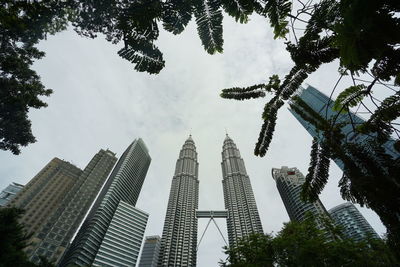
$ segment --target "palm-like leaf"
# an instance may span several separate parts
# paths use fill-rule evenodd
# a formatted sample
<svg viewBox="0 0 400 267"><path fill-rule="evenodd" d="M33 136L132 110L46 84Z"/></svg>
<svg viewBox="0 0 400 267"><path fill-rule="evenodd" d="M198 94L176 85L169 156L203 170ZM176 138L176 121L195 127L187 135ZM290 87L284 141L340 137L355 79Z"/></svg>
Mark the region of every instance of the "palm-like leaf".
<svg viewBox="0 0 400 267"><path fill-rule="evenodd" d="M391 128L390 123L400 117L400 91L395 94L385 99L374 113L367 122L366 122L359 127L358 126L358 130L363 133L375 132L378 134L378 138L383 140L388 139L393 131L392 126Z"/></svg>
<svg viewBox="0 0 400 267"><path fill-rule="evenodd" d="M291 70L288 75L285 76L285 79L280 87L280 95L281 93L283 99L286 100L290 98L308 76L307 71L308 70L302 67L294 66Z"/></svg>
<svg viewBox="0 0 400 267"><path fill-rule="evenodd" d="M264 87L265 89L265 84L258 84L249 87L243 88L236 87L227 89L223 89L221 94L220 95L222 98L231 99L241 100L255 98L263 97L265 96L265 92Z"/></svg>
<svg viewBox="0 0 400 267"><path fill-rule="evenodd" d="M173 33L174 34L180 34L184 29L191 19L192 15L192 5L191 1L183 0L169 0L164 3L163 8L162 18L163 24L164 29Z"/></svg>
<svg viewBox="0 0 400 267"><path fill-rule="evenodd" d="M358 105L359 101L360 103L364 97L364 96L369 92L365 90L366 86L362 84L361 85L351 86L346 89L342 92L340 93L335 102L334 105L333 109L336 111L341 111L345 112L349 111L349 107L353 107L357 105Z"/></svg>
<svg viewBox="0 0 400 267"><path fill-rule="evenodd" d="M222 21L223 17L220 8L220 4L219 0L194 0L194 5L195 9L194 13L196 18L197 28L199 36L205 49L209 54L213 54L216 52L222 52L223 50Z"/></svg>
<svg viewBox="0 0 400 267"><path fill-rule="evenodd" d="M330 155L330 151L328 147L324 143L320 144L316 138L314 138L311 151L310 158L311 156L310 164L303 188L302 195L303 199L311 201L316 201L318 198L318 196L322 191L326 184L328 180L329 175Z"/></svg>
<svg viewBox="0 0 400 267"><path fill-rule="evenodd" d="M280 96L276 96L266 104L263 114L264 123L260 132L258 141L254 150L255 155L263 157L266 153L271 142L276 123L278 109L285 103L278 97Z"/></svg>
<svg viewBox="0 0 400 267"><path fill-rule="evenodd" d="M272 75L269 79L269 80L268 84L258 84L248 87L243 88L237 87L227 89L223 89L221 94L219 95L223 98L230 99L242 100L246 99L264 97L266 92L278 91L279 90L280 82L278 75Z"/></svg>
<svg viewBox="0 0 400 267"><path fill-rule="evenodd" d="M288 32L288 27L287 29L288 22L286 19L290 13L292 8L290 0L268 0L264 8L265 9L257 10L257 12L269 18L271 26L274 28L274 38L281 38L285 37Z"/></svg>
<svg viewBox="0 0 400 267"><path fill-rule="evenodd" d="M135 64L135 70L142 72L146 71L151 74L155 74L159 73L165 64L162 54L156 46L149 42L141 41L137 42L137 40L129 39L125 41L125 47L118 51L118 54L123 58Z"/></svg>
<svg viewBox="0 0 400 267"><path fill-rule="evenodd" d="M240 22L241 23L247 23L248 21L248 16L252 14L254 7L255 4L253 0L221 0L222 4L225 11L226 12L231 16L235 18L235 20Z"/></svg>

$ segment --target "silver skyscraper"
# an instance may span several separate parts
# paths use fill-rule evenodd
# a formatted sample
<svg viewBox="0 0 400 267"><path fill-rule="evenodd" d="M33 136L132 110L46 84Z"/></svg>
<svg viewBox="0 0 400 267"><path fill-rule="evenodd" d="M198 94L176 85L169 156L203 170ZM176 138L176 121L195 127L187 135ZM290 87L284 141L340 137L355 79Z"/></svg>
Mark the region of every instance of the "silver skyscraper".
<svg viewBox="0 0 400 267"><path fill-rule="evenodd" d="M300 222L305 220L309 213L315 216L329 216L325 208L322 203L319 199L314 202L304 202L301 198L302 185L304 184L305 178L303 174L296 168L289 168L285 166L281 168L272 168L272 176L276 183L279 192L286 209L291 221L298 221Z"/></svg>
<svg viewBox="0 0 400 267"><path fill-rule="evenodd" d="M249 177L246 171L243 159L241 158L240 153L232 139L227 134L223 144L222 159L222 164L221 162L223 177L223 186L225 207L228 211L227 225L229 244L231 246L235 245L238 240L253 233L263 233L263 231L256 204Z"/></svg>
<svg viewBox="0 0 400 267"><path fill-rule="evenodd" d="M348 202L337 206L333 208L328 211L331 217L336 223L338 225L342 226L343 233L347 238L351 238L357 241L360 241L364 239L368 236L378 239L379 237L378 235L364 217L352 203Z"/></svg>
<svg viewBox="0 0 400 267"><path fill-rule="evenodd" d="M148 215L134 207L136 203L144 181L151 159L147 148L141 138L135 140L125 151L117 163L110 176L99 195L73 242L66 252L59 265L60 266L116 266L120 267L125 266L135 266L147 221Z"/></svg>
<svg viewBox="0 0 400 267"><path fill-rule="evenodd" d="M165 266L169 267L178 266L196 266L197 225L196 210L198 207L198 194L199 190L198 169L197 154L195 144L191 136L188 137L181 150L176 165L175 173L173 177L164 226L161 244L161 248L159 258L159 266Z"/></svg>
<svg viewBox="0 0 400 267"><path fill-rule="evenodd" d="M159 254L160 250L161 240L160 236L156 235L154 236L147 236L145 239L144 245L142 250L141 257L138 267L156 267L158 263Z"/></svg>

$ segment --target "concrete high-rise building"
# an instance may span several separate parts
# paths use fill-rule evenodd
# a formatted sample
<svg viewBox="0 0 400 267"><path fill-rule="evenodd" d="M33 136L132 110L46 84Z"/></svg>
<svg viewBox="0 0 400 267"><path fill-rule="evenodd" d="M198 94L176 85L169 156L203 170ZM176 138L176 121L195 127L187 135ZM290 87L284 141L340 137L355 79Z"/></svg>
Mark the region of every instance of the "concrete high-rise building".
<svg viewBox="0 0 400 267"><path fill-rule="evenodd" d="M296 168L289 168L284 165L281 169L275 168L272 169L272 176L276 183L277 187L289 216L291 221L297 221L301 222L307 217L307 213L310 213L315 216L329 216L325 208L319 199L313 203L301 201L301 196L302 186L305 181L304 175Z"/></svg>
<svg viewBox="0 0 400 267"><path fill-rule="evenodd" d="M337 116L337 122L346 124L342 128L342 132L346 137L349 142L356 143L362 143L369 139L371 136L355 133L352 124L359 125L366 121L352 112L348 113L338 114L338 112L333 110L335 100L331 99L327 96L312 86L308 86L306 89L300 88L298 95L300 98L316 112L320 114L323 118L332 119ZM315 126L305 120L293 109L289 107L289 110L308 132L311 136L321 140L323 139L322 133L316 130ZM395 140L390 140L384 144L385 151L395 159L400 158L400 153L394 149ZM344 166L343 162L337 159L335 162L343 171Z"/></svg>
<svg viewBox="0 0 400 267"><path fill-rule="evenodd" d="M368 236L379 239L378 235L364 217L352 203L348 202L339 205L333 208L328 211L331 217L335 222L338 225L342 226L343 232L346 237L351 238L357 241L360 241L364 239Z"/></svg>
<svg viewBox="0 0 400 267"><path fill-rule="evenodd" d="M50 215L47 221L33 237L31 244L27 249L27 253L32 261L36 263L40 261L38 256L43 256L52 262L56 264L61 257L90 207L112 169L117 159L114 153L108 150L102 149L94 156L79 177L77 182L72 187L63 199L61 204L52 215Z"/></svg>
<svg viewBox="0 0 400 267"><path fill-rule="evenodd" d="M141 138L135 140L125 151L119 160L116 165L72 243L65 253L60 262L59 266L69 266L73 265L84 266L96 265L107 266L135 266L137 257L140 249L139 241L141 244L148 215L136 209L135 206L151 161L148 149Z"/></svg>
<svg viewBox="0 0 400 267"><path fill-rule="evenodd" d="M0 207L5 206L12 200L19 191L21 191L24 186L20 184L13 182L4 189L0 194Z"/></svg>
<svg viewBox="0 0 400 267"><path fill-rule="evenodd" d="M185 141L176 164L175 173L173 177L164 226L161 242L161 246L158 266L174 267L172 266L196 266L197 227L196 209L198 208L198 194L199 190L198 169L197 154L195 144L191 136Z"/></svg>
<svg viewBox="0 0 400 267"><path fill-rule="evenodd" d="M7 206L17 207L25 210L25 212L19 221L25 225L26 232L30 233L37 234L40 229L47 221L50 216L62 205L62 201L74 186L82 173L82 170L75 166L65 161L55 158L54 158L33 178L29 181L19 193L11 200Z"/></svg>
<svg viewBox="0 0 400 267"><path fill-rule="evenodd" d="M260 220L252 188L249 177L246 171L244 162L236 145L230 137L227 134L223 144L222 159L222 163L221 163L223 178L223 187L225 207L228 212L227 223L228 237L230 246L234 246L241 238L248 236L253 233L263 233L262 225Z"/></svg>
<svg viewBox="0 0 400 267"><path fill-rule="evenodd" d="M154 236L147 236L145 239L144 245L142 251L140 261L138 266L141 267L157 267L160 249L161 244L161 240L160 236L156 235Z"/></svg>

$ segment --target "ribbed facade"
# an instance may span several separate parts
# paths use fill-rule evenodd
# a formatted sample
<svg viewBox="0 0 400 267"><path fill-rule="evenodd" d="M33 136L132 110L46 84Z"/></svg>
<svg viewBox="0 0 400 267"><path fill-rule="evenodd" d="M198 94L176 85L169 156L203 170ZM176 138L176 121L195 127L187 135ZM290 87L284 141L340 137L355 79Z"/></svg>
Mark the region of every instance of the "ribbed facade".
<svg viewBox="0 0 400 267"><path fill-rule="evenodd" d="M360 241L364 239L368 236L370 236L373 238L379 238L378 234L374 230L368 222L364 217L352 203L347 202L337 206L333 208L328 211L331 217L335 222L338 225L342 226L343 233L347 238L351 238L357 241Z"/></svg>
<svg viewBox="0 0 400 267"><path fill-rule="evenodd" d="M120 202L123 201L130 205L135 206L147 172L151 160L146 146L140 137L134 141L125 151L117 163L105 185L72 243L66 252L59 265L60 266L78 265L79 266L88 266L92 265Z"/></svg>
<svg viewBox="0 0 400 267"><path fill-rule="evenodd" d="M62 205L62 201L78 181L79 177L82 173L82 170L75 166L67 162L57 158L54 158L33 178L29 181L19 193L11 200L7 206L17 207L25 210L25 212L19 221L24 224L26 231L35 235L47 221L50 216Z"/></svg>
<svg viewBox="0 0 400 267"><path fill-rule="evenodd" d="M148 218L148 214L121 200L119 203L97 253L92 266L111 267L134 267L136 264L141 246Z"/></svg>
<svg viewBox="0 0 400 267"><path fill-rule="evenodd" d="M16 183L12 183L3 190L0 194L0 207L2 206L6 206L15 196L18 192L22 190L24 186L20 184Z"/></svg>
<svg viewBox="0 0 400 267"><path fill-rule="evenodd" d="M108 150L102 149L93 157L80 176L72 188L71 188L59 207L49 218L43 226L33 238L32 245L28 248L27 253L32 261L37 263L40 261L38 256L43 256L52 262L57 264L87 212L112 169L117 159L114 153Z"/></svg>
<svg viewBox="0 0 400 267"><path fill-rule="evenodd" d="M157 235L155 236L147 236L145 239L144 245L142 251L140 261L138 267L156 267L158 263L160 249L161 243L161 238Z"/></svg>
<svg viewBox="0 0 400 267"><path fill-rule="evenodd" d="M333 110L335 100L331 99L327 96L312 86L308 86L306 89L300 88L298 96L316 112L319 113L323 118L332 119L337 116L337 123L345 123L341 130L349 142L356 143L362 143L371 138L367 135L355 133L352 124L359 125L366 121L352 112L340 114ZM313 137L315 137L320 140L323 138L321 132L317 132L315 126L304 120L294 109L289 109L289 110L308 132ZM400 153L395 150L393 145L396 142L392 139L383 145L386 152L394 158L396 159L400 157ZM342 161L336 159L335 162L343 171L344 166Z"/></svg>
<svg viewBox="0 0 400 267"><path fill-rule="evenodd" d="M223 179L222 183L223 187L225 207L228 211L227 225L229 244L230 246L234 246L241 238L248 236L253 233L263 233L262 225L260 219L252 188L249 177L246 171L244 162L236 145L230 137L227 134L223 144L222 159L222 163L221 163Z"/></svg>
<svg viewBox="0 0 400 267"><path fill-rule="evenodd" d="M291 221L297 221L301 222L305 219L308 213L310 213L315 216L329 216L325 208L319 199L313 203L301 201L301 196L302 186L305 181L304 175L296 168L289 168L285 166L280 169L276 168L272 168L272 176L276 183L279 192L281 197L289 216Z"/></svg>
<svg viewBox="0 0 400 267"><path fill-rule="evenodd" d="M198 195L199 187L197 154L195 144L190 135L184 144L180 152L176 165L175 173L173 177L164 226L161 243L161 247L159 259L159 266L171 267L176 266L196 266L197 225L196 210L198 207Z"/></svg>

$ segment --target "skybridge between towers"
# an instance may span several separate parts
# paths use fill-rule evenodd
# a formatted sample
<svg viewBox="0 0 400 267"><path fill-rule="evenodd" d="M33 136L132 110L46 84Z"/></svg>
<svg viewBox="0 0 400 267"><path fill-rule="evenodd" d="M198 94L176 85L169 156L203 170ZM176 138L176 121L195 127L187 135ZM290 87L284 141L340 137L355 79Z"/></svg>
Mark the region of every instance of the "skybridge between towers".
<svg viewBox="0 0 400 267"><path fill-rule="evenodd" d="M215 222L215 218L228 218L228 211L226 210L222 210L216 211L212 210L208 211L204 211L196 210L196 217L197 219L204 218L209 218L209 220L205 229L198 243L196 251L198 251L199 246L206 232L211 221L213 221L219 232L226 245L228 246L228 244L219 227L216 221Z"/></svg>

